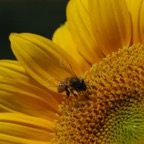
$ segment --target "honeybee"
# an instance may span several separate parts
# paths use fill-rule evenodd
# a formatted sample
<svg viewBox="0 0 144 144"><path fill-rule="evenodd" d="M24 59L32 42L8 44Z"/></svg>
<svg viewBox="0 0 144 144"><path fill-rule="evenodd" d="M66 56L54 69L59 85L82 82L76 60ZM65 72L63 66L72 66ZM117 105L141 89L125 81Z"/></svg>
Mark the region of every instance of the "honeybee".
<svg viewBox="0 0 144 144"><path fill-rule="evenodd" d="M66 78L59 83L58 88L59 89L57 89L59 93L61 93L65 91L66 91L66 94L69 98L70 94L74 94L72 95L77 96L77 94L73 91L77 91L77 92L81 91L85 91L86 89L86 85L83 79L80 79L79 77L73 76L75 77Z"/></svg>
<svg viewBox="0 0 144 144"><path fill-rule="evenodd" d="M67 97L69 97L71 93L72 94L75 96L77 96L77 95L74 91L78 92L83 91L87 90L86 89L86 85L83 79L82 79L77 76L76 75L74 71L73 70L72 66L63 58L61 58L60 61L60 66L62 67L71 73L73 76L65 78L63 78L62 82L60 79L60 81L55 79L54 78L47 80L47 84L52 87L55 86L53 87L57 87L58 94L59 93L66 92ZM57 83L58 81L60 82L58 83Z"/></svg>

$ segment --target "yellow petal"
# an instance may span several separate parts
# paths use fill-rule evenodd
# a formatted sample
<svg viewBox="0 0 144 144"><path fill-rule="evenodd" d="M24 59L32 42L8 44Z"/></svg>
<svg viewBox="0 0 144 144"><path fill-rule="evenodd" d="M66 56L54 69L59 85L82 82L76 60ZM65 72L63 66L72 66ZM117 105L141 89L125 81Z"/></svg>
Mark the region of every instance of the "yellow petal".
<svg viewBox="0 0 144 144"><path fill-rule="evenodd" d="M66 22L65 24L61 26L61 27L56 30L53 36L53 41L60 46L69 53L69 56L70 54L73 58L74 59L75 59L79 67L82 69L83 73L90 68L90 66L78 52L72 39L71 34L69 30L68 25Z"/></svg>
<svg viewBox="0 0 144 144"><path fill-rule="evenodd" d="M43 119L35 117L25 115L16 113L1 113L0 120L0 142L3 142L3 144L10 144L15 143L24 144L46 144L51 141L49 140L51 139L50 134L53 130L52 125L53 125L50 121Z"/></svg>
<svg viewBox="0 0 144 144"><path fill-rule="evenodd" d="M36 81L31 78L25 70L20 64L18 61L10 60L0 60L0 74L2 77L3 78L17 79L18 80L20 79L21 80L29 83L33 85L38 85L36 86L41 87L41 85L39 85Z"/></svg>
<svg viewBox="0 0 144 144"><path fill-rule="evenodd" d="M83 74L81 70L77 65L74 59L65 51L47 39L43 37L34 34L24 33L22 34L11 34L10 37L12 50L20 62L24 67L29 74L39 83L49 89L51 89L55 91L56 89L55 87L51 87L51 82L55 81L55 86L57 86L59 82L60 81L64 79L65 77L69 77L72 76L73 71L70 70L73 69L76 73L81 74ZM64 67L61 63L61 61L65 61L67 63L68 67Z"/></svg>
<svg viewBox="0 0 144 144"><path fill-rule="evenodd" d="M20 65L18 61L10 60L0 60L0 74L2 77L15 79L19 79L27 81L31 80L30 79L28 75L25 71L23 67Z"/></svg>
<svg viewBox="0 0 144 144"><path fill-rule="evenodd" d="M144 43L144 1L141 6L140 20L140 41L143 45Z"/></svg>
<svg viewBox="0 0 144 144"><path fill-rule="evenodd" d="M96 46L96 41L95 43L94 35L93 35L90 23L88 9L88 0L82 0L84 1L76 0L70 0L67 7L67 21L72 38L78 51L84 58L85 59L91 64L95 63L101 60L105 56L99 48L99 47Z"/></svg>
<svg viewBox="0 0 144 144"><path fill-rule="evenodd" d="M27 83L23 81L3 78L4 79L0 79L0 109L5 109L5 111L15 112L24 113L28 115L30 115L45 118L49 118L51 119L55 118L55 113L58 113L58 108L59 102L56 100L54 95L50 95L49 92L47 92L40 88L33 85ZM50 117L51 115L51 118Z"/></svg>
<svg viewBox="0 0 144 144"><path fill-rule="evenodd" d="M1 144L20 144L18 143L23 144L51 144L51 142L45 142L32 140L28 140L23 138L20 138L8 135L4 134L1 134L0 132L0 140Z"/></svg>
<svg viewBox="0 0 144 144"><path fill-rule="evenodd" d="M117 51L119 48L130 44L132 32L131 27L131 22L129 13L125 0L93 0L89 1L89 12L90 16L91 26L96 43L105 55L106 55L112 52L113 51Z"/></svg>
<svg viewBox="0 0 144 144"><path fill-rule="evenodd" d="M40 88L45 89L45 88L40 85L30 77L23 67L20 65L18 61L6 60L1 60L0 63L0 76L1 76L0 78L8 78L13 79L17 80L15 79L19 80L19 79L25 82ZM54 95L54 98L59 102L61 102L62 98L62 96L60 96L56 91L56 93L52 91L47 90L50 95ZM56 89L54 90L57 91L57 88L53 86L52 88Z"/></svg>
<svg viewBox="0 0 144 144"><path fill-rule="evenodd" d="M143 29L144 25L144 16L143 18L144 11L144 7L143 0L126 0L128 8L130 12L133 26L132 29L133 27L133 35L132 42L135 43L143 42L144 38L143 40L144 27Z"/></svg>

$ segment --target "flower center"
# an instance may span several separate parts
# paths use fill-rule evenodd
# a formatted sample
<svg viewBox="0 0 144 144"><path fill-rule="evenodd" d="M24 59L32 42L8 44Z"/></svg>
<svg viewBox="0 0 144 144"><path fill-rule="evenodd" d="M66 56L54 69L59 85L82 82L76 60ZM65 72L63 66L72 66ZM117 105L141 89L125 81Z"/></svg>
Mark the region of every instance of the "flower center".
<svg viewBox="0 0 144 144"><path fill-rule="evenodd" d="M87 143L106 144L142 144L144 140L144 46L139 44L129 47L125 47L114 53L110 56L108 56L101 61L100 63L93 65L91 69L84 74L83 78L87 86L86 92L79 92L77 96L70 96L69 98L65 98L59 109L62 114L61 116L58 116L58 120L56 123L56 132L54 135L54 141L61 144L66 143L76 143L83 144Z"/></svg>

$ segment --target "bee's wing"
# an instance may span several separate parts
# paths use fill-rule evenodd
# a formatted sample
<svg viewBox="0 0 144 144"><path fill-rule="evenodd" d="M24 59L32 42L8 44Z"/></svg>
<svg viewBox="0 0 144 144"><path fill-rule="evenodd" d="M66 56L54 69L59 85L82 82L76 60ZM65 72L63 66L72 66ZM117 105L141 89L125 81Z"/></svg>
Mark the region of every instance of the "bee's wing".
<svg viewBox="0 0 144 144"><path fill-rule="evenodd" d="M75 72L74 72L72 67L65 58L60 58L59 62L60 66L61 67L67 71L69 71L67 72L71 74L68 76L73 76L74 75L75 76L76 75ZM48 87L58 87L59 83L64 79L67 77L65 75L61 75L60 74L59 79L56 79L52 77L46 80L46 83Z"/></svg>
<svg viewBox="0 0 144 144"><path fill-rule="evenodd" d="M48 87L58 87L59 83L55 78L50 78L52 79L48 79L46 82Z"/></svg>
<svg viewBox="0 0 144 144"><path fill-rule="evenodd" d="M60 66L66 69L72 76L76 76L76 74L72 66L71 65L66 59L62 58L60 60Z"/></svg>

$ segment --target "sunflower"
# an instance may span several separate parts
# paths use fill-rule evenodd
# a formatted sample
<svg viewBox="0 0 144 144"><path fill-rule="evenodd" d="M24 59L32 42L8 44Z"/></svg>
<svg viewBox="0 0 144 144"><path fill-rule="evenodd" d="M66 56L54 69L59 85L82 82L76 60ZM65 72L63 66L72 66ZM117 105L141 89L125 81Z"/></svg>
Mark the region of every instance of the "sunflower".
<svg viewBox="0 0 144 144"><path fill-rule="evenodd" d="M38 35L29 33L20 33L22 34L13 33L10 35L11 47L18 61L8 60L0 60L0 144L39 144L58 143L63 144L67 143L74 144L83 144L87 143L104 144L143 144L144 140L144 47L143 43L144 39L144 23L143 19L144 5L143 0L136 1L132 0L69 0L67 7L67 20L64 25L57 29L53 36L52 41ZM65 93L57 93L57 87L61 81L74 75L83 80L86 85L86 91L76 91L76 96L71 93L68 98Z"/></svg>

